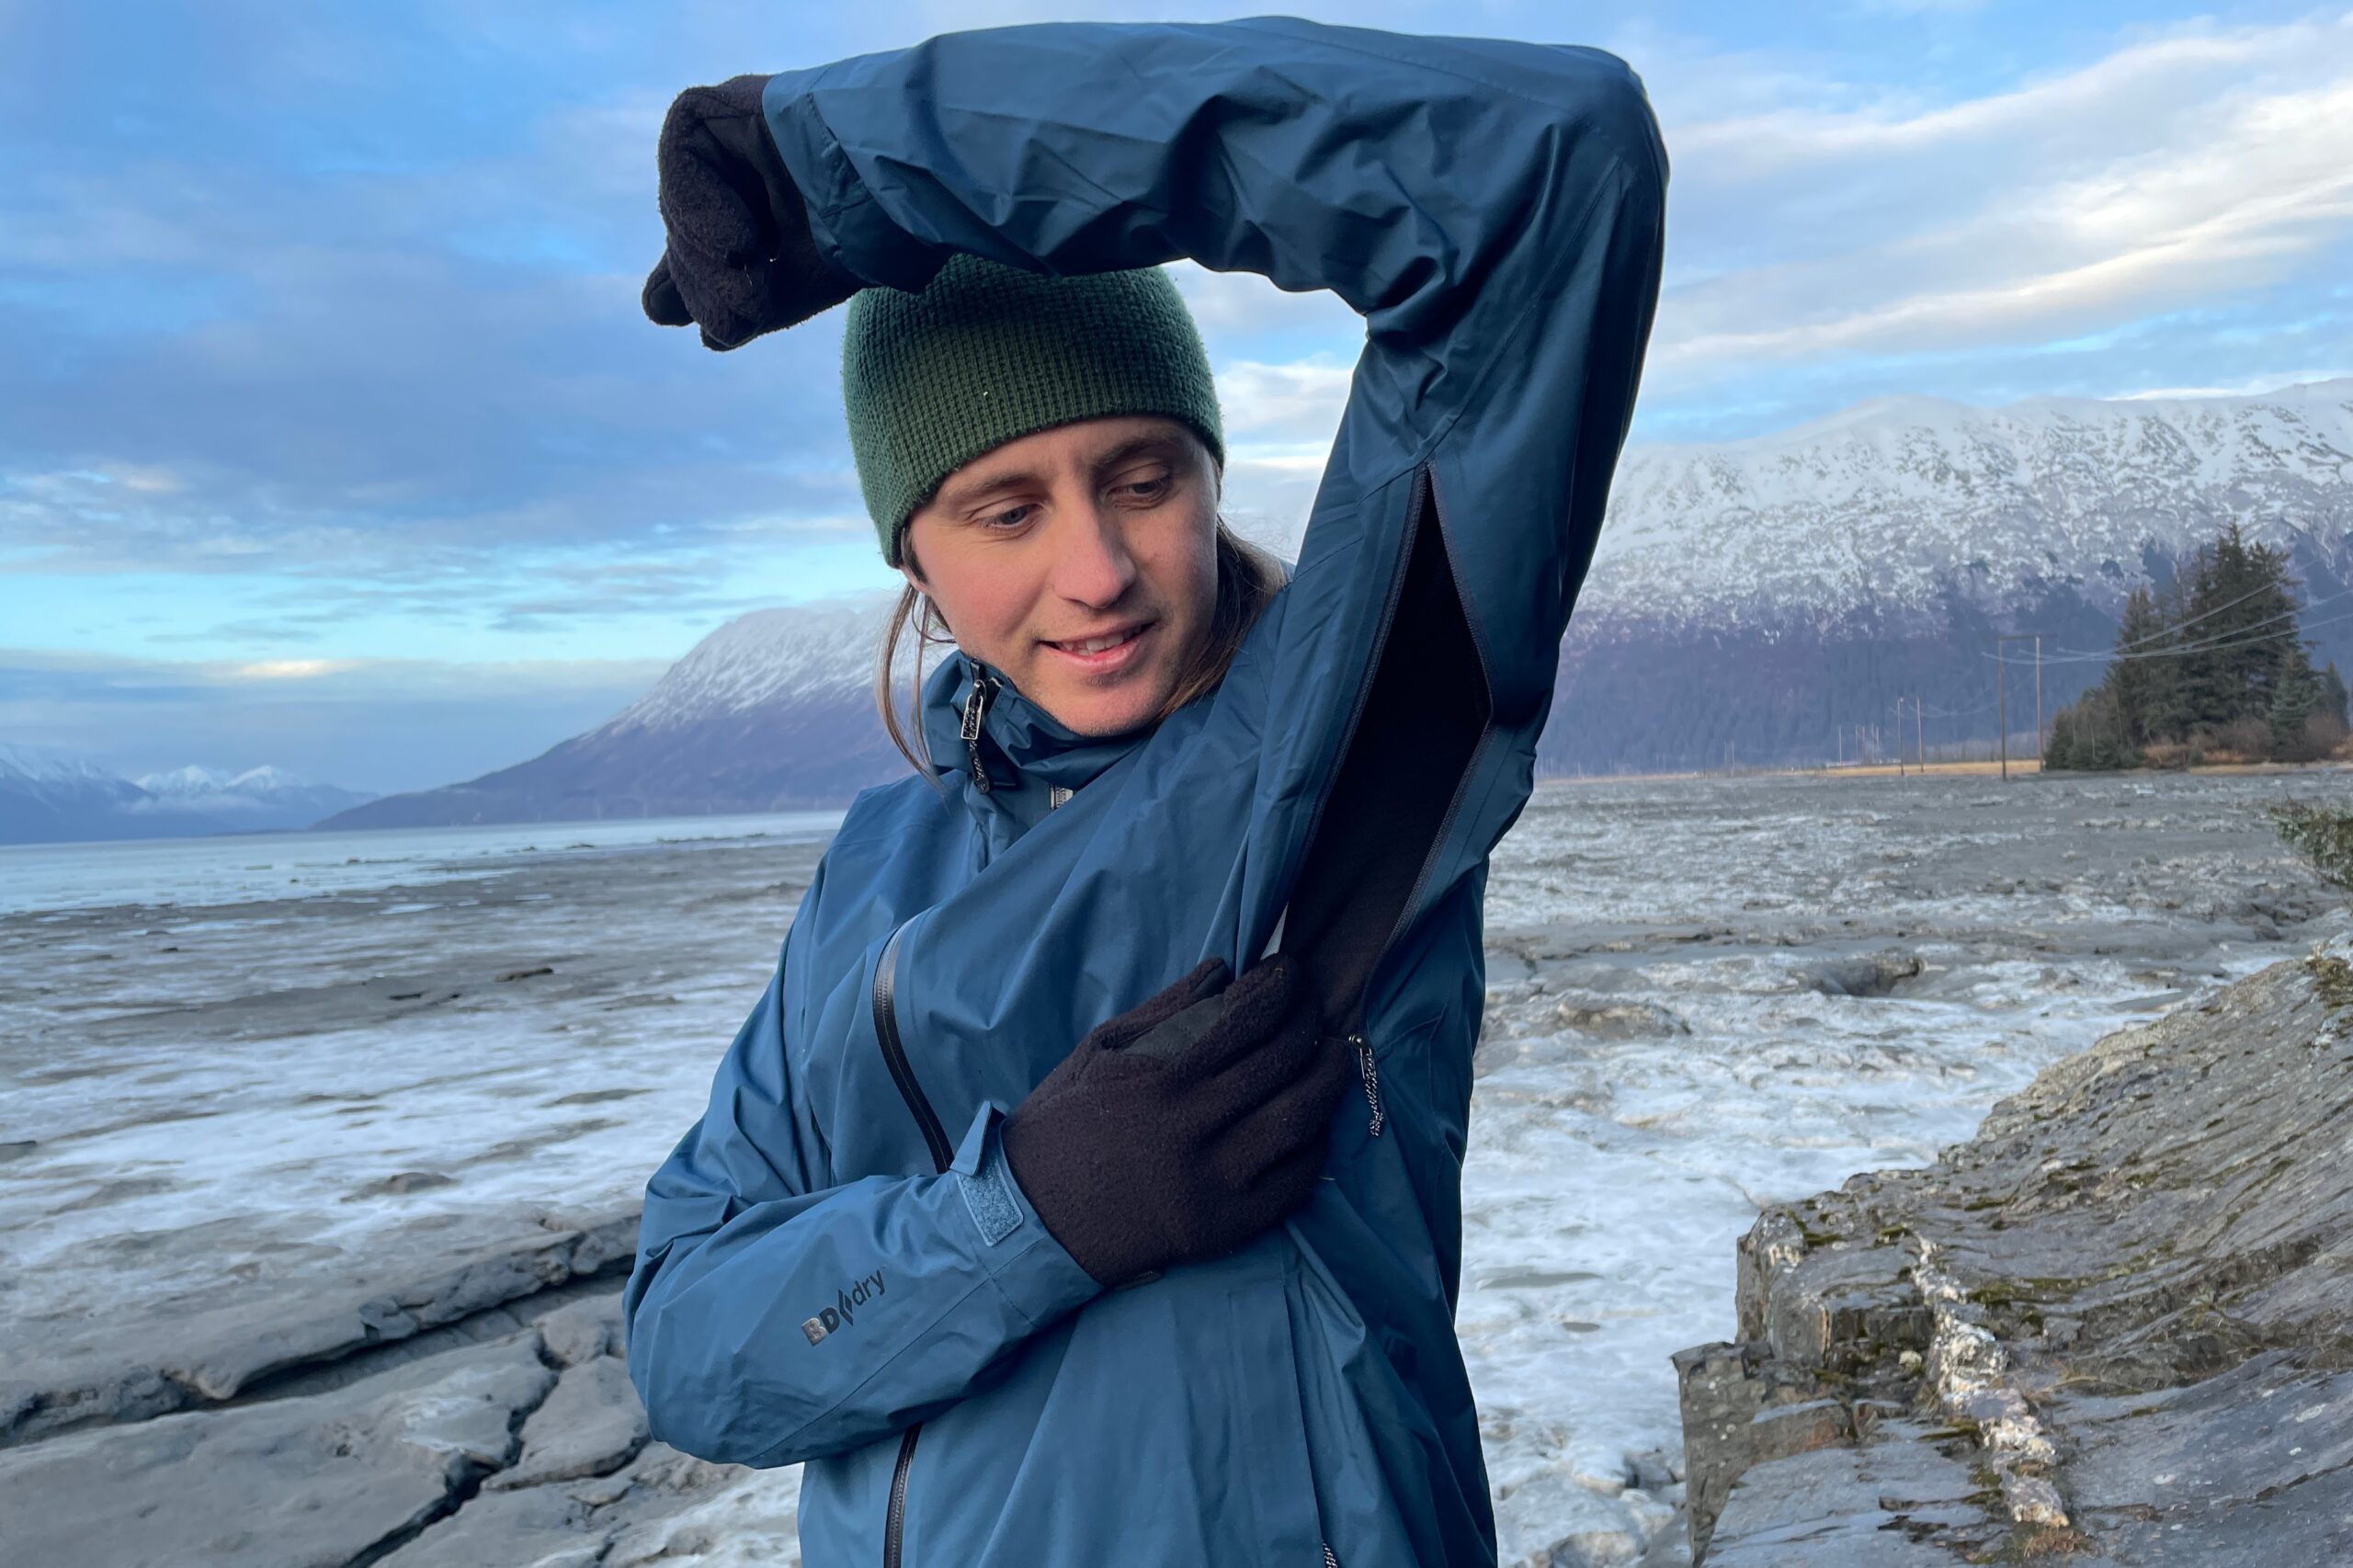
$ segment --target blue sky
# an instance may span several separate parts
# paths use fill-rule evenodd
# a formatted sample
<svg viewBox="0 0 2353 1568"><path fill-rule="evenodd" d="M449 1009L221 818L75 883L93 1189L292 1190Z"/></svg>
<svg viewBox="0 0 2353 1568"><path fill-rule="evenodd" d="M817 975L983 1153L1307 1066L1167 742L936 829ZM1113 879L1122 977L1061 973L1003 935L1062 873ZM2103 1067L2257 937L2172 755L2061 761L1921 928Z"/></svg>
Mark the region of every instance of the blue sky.
<svg viewBox="0 0 2353 1568"><path fill-rule="evenodd" d="M270 763L358 789L423 788L518 760L618 710L713 625L749 608L891 586L858 504L838 405L838 313L725 356L642 321L636 294L660 243L651 151L664 108L682 86L913 42L938 29L1064 16L1214 17L1209 8L957 4L179 6L0 2L0 740L71 751L124 769ZM2353 13L2338 8L1895 0L1780 8L1738 4L1358 4L1300 9L1370 25L1599 43L1644 75L1673 156L1668 273L1635 439L1711 441L1766 433L1872 396L1921 392L1992 404L2035 395L2248 390L2353 372ZM1278 535L1302 518L1359 333L1337 302L1179 267L1217 366L1235 449L1227 498L1244 523Z"/></svg>

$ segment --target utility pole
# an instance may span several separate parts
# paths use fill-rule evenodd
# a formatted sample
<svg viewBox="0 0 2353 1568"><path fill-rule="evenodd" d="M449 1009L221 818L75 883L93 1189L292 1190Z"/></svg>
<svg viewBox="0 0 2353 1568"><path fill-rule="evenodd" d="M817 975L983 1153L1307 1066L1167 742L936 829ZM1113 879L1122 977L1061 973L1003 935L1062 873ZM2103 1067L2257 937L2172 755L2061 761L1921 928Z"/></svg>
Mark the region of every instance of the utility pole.
<svg viewBox="0 0 2353 1568"><path fill-rule="evenodd" d="M2001 776L2006 782L2008 778L2006 676L2007 661L2004 650L2007 642L2014 641L2031 641L2037 645L2036 668L2038 739L2037 743L2038 772L2041 748L2040 731L2040 633L2012 633L1996 635L1994 639L1997 664L1997 720L2001 732L2000 743Z"/></svg>
<svg viewBox="0 0 2353 1568"><path fill-rule="evenodd" d="M1897 762L1899 778L1904 777L1904 766L1901 746L1901 716L1905 699L1900 696L1896 702L1895 740L1895 758Z"/></svg>
<svg viewBox="0 0 2353 1568"><path fill-rule="evenodd" d="M1915 752L1921 776L1925 777L1924 709L1920 697L1915 693L1913 699L1915 716Z"/></svg>
<svg viewBox="0 0 2353 1568"><path fill-rule="evenodd" d="M2036 756L2038 777L2042 772L2044 746L2043 716L2040 664L2040 638L2038 633L2034 638L2035 660L2036 721Z"/></svg>
<svg viewBox="0 0 2353 1568"><path fill-rule="evenodd" d="M2002 780L2007 782L2007 752L2006 675L2006 662L1997 666L1997 724L1999 735Z"/></svg>

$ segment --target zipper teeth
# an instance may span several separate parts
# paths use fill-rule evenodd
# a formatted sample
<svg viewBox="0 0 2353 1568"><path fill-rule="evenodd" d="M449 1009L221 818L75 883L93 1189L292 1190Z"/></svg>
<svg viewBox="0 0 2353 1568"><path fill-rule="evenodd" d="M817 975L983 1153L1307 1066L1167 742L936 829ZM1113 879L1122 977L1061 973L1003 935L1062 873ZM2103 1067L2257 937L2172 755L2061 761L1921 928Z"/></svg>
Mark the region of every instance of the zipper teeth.
<svg viewBox="0 0 2353 1568"><path fill-rule="evenodd" d="M1347 1037L1358 1053L1359 1070L1370 1111L1369 1136L1378 1138L1381 1133L1385 1120L1376 1057L1366 1037L1359 1032Z"/></svg>
<svg viewBox="0 0 2353 1568"><path fill-rule="evenodd" d="M953 1153L941 1122L922 1090L905 1053L895 1019L894 991L895 964L900 940L905 928L904 922L890 936L877 962L872 996L876 1033L886 1063L922 1134L938 1171L945 1172L952 1163Z"/></svg>
<svg viewBox="0 0 2353 1568"><path fill-rule="evenodd" d="M1322 1557L1324 1568L1338 1568L1337 1559L1327 1541L1322 1544Z"/></svg>
<svg viewBox="0 0 2353 1568"><path fill-rule="evenodd" d="M905 1499L912 1460L922 1426L918 1424L908 1428L904 1435L892 1483L883 1551L883 1568L900 1568L903 1548Z"/></svg>
<svg viewBox="0 0 2353 1568"><path fill-rule="evenodd" d="M982 759L979 742L986 709L994 689L993 678L982 668L974 666L972 689L967 700L960 729L961 737L967 745L970 769L977 792L989 794L994 787Z"/></svg>
<svg viewBox="0 0 2353 1568"><path fill-rule="evenodd" d="M944 1173L952 1164L952 1152L940 1121L916 1080L896 1025L894 985L897 951L906 923L902 923L891 935L878 959L872 994L873 1010L878 1041L893 1079L916 1122L938 1170ZM911 1466L923 1424L917 1423L904 1431L893 1471L886 1514L883 1568L901 1568L904 1517Z"/></svg>

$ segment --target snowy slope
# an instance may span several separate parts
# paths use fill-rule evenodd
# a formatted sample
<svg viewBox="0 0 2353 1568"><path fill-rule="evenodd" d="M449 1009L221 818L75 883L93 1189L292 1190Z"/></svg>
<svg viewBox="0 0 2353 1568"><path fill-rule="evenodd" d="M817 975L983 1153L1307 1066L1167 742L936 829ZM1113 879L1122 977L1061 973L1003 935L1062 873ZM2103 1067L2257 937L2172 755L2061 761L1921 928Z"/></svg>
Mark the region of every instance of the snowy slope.
<svg viewBox="0 0 2353 1568"><path fill-rule="evenodd" d="M892 601L885 598L750 612L720 627L697 644L640 699L610 721L525 763L440 790L393 796L340 813L323 825L340 828L674 816L785 810L842 803L862 788L903 775L908 767L890 744L876 717L872 691L875 660Z"/></svg>
<svg viewBox="0 0 2353 1568"><path fill-rule="evenodd" d="M1795 619L1824 626L1860 617L1908 619L1933 612L1949 589L1989 606L2006 606L2049 585L2072 585L2100 608L2113 610L2153 554L2177 559L2235 517L2267 543L2306 544L2341 562L2353 518L2353 379L2250 397L2111 402L2043 398L1992 411L1924 398L1878 400L1781 433L1731 444L1642 446L1626 453L1579 617L1597 632L1634 619L1661 626L1728 628Z"/></svg>
<svg viewBox="0 0 2353 1568"><path fill-rule="evenodd" d="M870 601L766 609L742 615L706 636L639 700L591 734L614 736L630 731L675 729L716 716L818 697L833 698L870 684L892 599L885 596Z"/></svg>
<svg viewBox="0 0 2353 1568"><path fill-rule="evenodd" d="M133 811L160 809L199 812L235 827L249 829L298 829L372 798L368 794L315 783L267 764L238 773L192 764L172 770L142 776L136 782L154 801L132 805Z"/></svg>
<svg viewBox="0 0 2353 1568"><path fill-rule="evenodd" d="M1999 707L1987 639L1997 631L2039 630L2052 648L2105 649L2123 595L2237 518L2259 540L2293 546L2312 599L2353 598L2353 380L2250 397L2114 402L2044 399L1989 411L1927 398L1878 400L1776 435L1727 444L1638 446L1621 462L1607 525L1563 654L1561 693L1540 761L1547 772L1720 766L1728 753L1751 762L1826 759L1850 744L1855 725L1888 724L1897 696L1925 699L1929 744L1993 735ZM335 825L385 825L771 810L835 802L905 769L875 722L870 682L890 600L757 610L715 630L620 715L530 762L449 789L390 799L335 818ZM2043 684L2050 710L2098 676L2094 659L2052 664ZM2308 622L2323 653L2353 668L2353 615L2331 627L2326 604Z"/></svg>
<svg viewBox="0 0 2353 1568"><path fill-rule="evenodd" d="M218 824L157 801L138 785L84 759L36 749L0 744L0 843L49 843L216 832Z"/></svg>

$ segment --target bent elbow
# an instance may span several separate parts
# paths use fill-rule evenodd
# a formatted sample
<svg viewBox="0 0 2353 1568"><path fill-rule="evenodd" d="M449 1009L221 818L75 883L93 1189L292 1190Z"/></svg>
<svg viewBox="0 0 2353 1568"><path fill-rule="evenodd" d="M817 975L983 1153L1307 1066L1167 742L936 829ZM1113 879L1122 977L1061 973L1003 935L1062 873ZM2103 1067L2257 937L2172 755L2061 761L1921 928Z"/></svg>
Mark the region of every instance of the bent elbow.
<svg viewBox="0 0 2353 1568"><path fill-rule="evenodd" d="M669 1321L660 1304L643 1301L630 1317L626 1337L626 1365L645 1413L651 1437L701 1460L769 1469L813 1457L801 1448L808 1426L789 1409L753 1394L759 1382L742 1357L722 1351L722 1336L708 1329ZM785 1404L806 1404L797 1397Z"/></svg>

